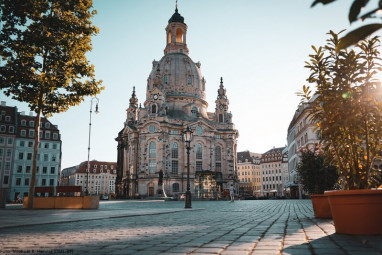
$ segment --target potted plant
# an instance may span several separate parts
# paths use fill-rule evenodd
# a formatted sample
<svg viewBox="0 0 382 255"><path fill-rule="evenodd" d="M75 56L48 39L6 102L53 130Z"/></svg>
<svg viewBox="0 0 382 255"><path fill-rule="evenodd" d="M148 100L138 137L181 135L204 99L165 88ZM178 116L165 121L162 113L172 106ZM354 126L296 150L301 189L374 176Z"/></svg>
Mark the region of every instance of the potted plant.
<svg viewBox="0 0 382 255"><path fill-rule="evenodd" d="M311 196L314 212L316 218L332 218L328 197L323 191L332 190L338 179L338 175L335 166L329 164L321 144L316 144L307 145L298 149L298 152L300 156L300 161L297 166L297 171L301 183L306 191L308 191Z"/></svg>
<svg viewBox="0 0 382 255"><path fill-rule="evenodd" d="M337 233L350 234L382 234L382 190L372 190L380 185L380 170L373 167L375 161L379 159L382 151L382 102L381 83L375 78L381 65L379 49L380 41L377 36L360 42L351 50L337 48L340 42L339 34L329 31L330 37L324 47L317 48L312 46L314 53L310 55L310 60L305 65L310 71L310 75L307 81L316 86L315 97L311 99L309 86L303 86L303 92L299 94L305 99L313 101L310 115L312 120L316 125L326 153L330 156L332 164L336 166L340 177L338 182L343 190L328 192L328 195L334 222Z"/></svg>

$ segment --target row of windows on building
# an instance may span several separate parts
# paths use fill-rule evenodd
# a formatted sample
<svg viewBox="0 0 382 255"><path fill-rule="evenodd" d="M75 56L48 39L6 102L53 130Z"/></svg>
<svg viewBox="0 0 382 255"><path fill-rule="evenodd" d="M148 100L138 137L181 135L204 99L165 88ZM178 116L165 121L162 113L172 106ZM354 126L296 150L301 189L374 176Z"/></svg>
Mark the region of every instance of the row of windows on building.
<svg viewBox="0 0 382 255"><path fill-rule="evenodd" d="M238 172L238 175L252 175L250 174L255 175L260 175L260 172L254 172L256 171L249 172L243 171L245 172Z"/></svg>
<svg viewBox="0 0 382 255"><path fill-rule="evenodd" d="M108 165L100 165L100 169L107 169L108 167ZM98 165L94 164L93 167L95 169L97 169ZM114 169L114 166L112 165L110 165L110 169Z"/></svg>
<svg viewBox="0 0 382 255"><path fill-rule="evenodd" d="M30 184L30 178L25 178L18 177L16 178L15 179L15 186L29 186ZM54 186L55 184L55 179L48 179L42 178L40 184L42 186ZM23 180L24 179L24 182Z"/></svg>
<svg viewBox="0 0 382 255"><path fill-rule="evenodd" d="M280 176L274 176L270 177L263 177L263 182L268 181L281 181L282 179L282 177Z"/></svg>
<svg viewBox="0 0 382 255"><path fill-rule="evenodd" d="M242 180L240 181L245 182L250 182L251 180L251 178L244 177L240 179ZM260 182L260 178L254 178L253 176L252 181L253 182Z"/></svg>
<svg viewBox="0 0 382 255"><path fill-rule="evenodd" d="M198 136L202 136L203 135L203 131L202 127L198 126L195 129L195 131ZM157 129L155 125L150 125L148 128L148 132L150 133L154 133ZM179 135L179 131L177 130L171 130L170 133L172 135ZM216 134L215 137L215 139L221 139L221 135L220 134Z"/></svg>
<svg viewBox="0 0 382 255"><path fill-rule="evenodd" d="M267 168L276 167L278 167L276 166L281 167L281 163L277 164L264 164L263 163L262 168Z"/></svg>
<svg viewBox="0 0 382 255"><path fill-rule="evenodd" d="M107 182L101 182L97 180L95 181L91 181L89 184L89 189L92 190L96 189L95 190L97 193L101 191L101 187L104 187ZM109 180L109 192L114 192L115 190L115 180ZM86 185L86 181L84 181L76 180L76 185L78 185L82 184L82 186ZM95 185L90 185L90 184L94 184Z"/></svg>
<svg viewBox="0 0 382 255"><path fill-rule="evenodd" d="M281 185L276 184L278 185L272 184L265 184L267 185L263 185L263 189L272 189L281 188Z"/></svg>
<svg viewBox="0 0 382 255"><path fill-rule="evenodd" d="M171 166L171 174L178 174L178 166L179 148L178 143L174 142L171 146L171 159L172 157ZM156 142L152 141L149 144L149 173L155 173L156 171ZM195 147L195 152L196 162L195 160L196 171L202 171L202 164L203 154L202 145L198 143ZM216 145L215 150L215 170L219 172L220 170L221 172L221 147Z"/></svg>
<svg viewBox="0 0 382 255"><path fill-rule="evenodd" d="M5 138L5 137L0 136L0 145L4 145L5 144L5 140L6 140L7 140L6 144L9 145L13 145L13 140L15 140L11 137L9 137L6 139Z"/></svg>
<svg viewBox="0 0 382 255"><path fill-rule="evenodd" d="M274 170L266 170L264 171L263 169L263 175L266 174L274 174L281 173L281 169L276 169Z"/></svg>
<svg viewBox="0 0 382 255"><path fill-rule="evenodd" d="M54 162L57 161L58 156L53 154L44 153L42 159L41 156L38 152L37 156L37 160L40 161L50 161ZM32 160L33 153L29 152L25 153L23 152L19 152L17 160Z"/></svg>
<svg viewBox="0 0 382 255"><path fill-rule="evenodd" d="M251 166L238 166L239 171L241 169L255 169L257 168L253 165Z"/></svg>
<svg viewBox="0 0 382 255"><path fill-rule="evenodd" d="M5 111L1 111L0 120L1 122L4 118L5 122L9 122L11 121L11 117L9 115L3 116L7 113ZM46 129L49 129L51 126L49 122L46 122L44 126L44 123L42 122L41 121L40 126L42 129L45 126ZM35 126L35 121L32 120L28 122L30 128ZM21 122L21 126L27 126L27 121L22 119Z"/></svg>

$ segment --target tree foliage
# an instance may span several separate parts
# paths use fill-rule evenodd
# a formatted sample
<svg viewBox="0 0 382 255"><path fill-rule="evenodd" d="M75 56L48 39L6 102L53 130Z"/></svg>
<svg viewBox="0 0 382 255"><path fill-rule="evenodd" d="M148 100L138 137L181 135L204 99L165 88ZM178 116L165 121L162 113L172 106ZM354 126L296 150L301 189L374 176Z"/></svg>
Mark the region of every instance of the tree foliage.
<svg viewBox="0 0 382 255"><path fill-rule="evenodd" d="M310 194L323 194L327 190L332 190L338 179L338 175L335 166L331 165L324 154L323 150L321 149L321 145L317 144L312 144L305 147L299 149L299 153L301 153L301 159L297 166L297 172L300 178L300 182L304 187Z"/></svg>
<svg viewBox="0 0 382 255"><path fill-rule="evenodd" d="M66 111L71 106L78 105L87 96L93 96L100 93L103 88L102 81L95 80L94 66L89 63L85 54L91 50L91 37L99 32L90 20L96 13L92 8L92 0L1 0L0 5L0 21L2 25L0 33L0 53L2 60L0 66L0 87L5 95L9 96L16 100L27 103L31 110L37 113L35 129L35 140L31 187L29 194L30 200L33 204L33 187L35 183L36 160L39 137L40 119L42 114L48 117L55 113Z"/></svg>
<svg viewBox="0 0 382 255"><path fill-rule="evenodd" d="M310 55L310 59L305 65L310 71L308 82L315 85L317 98L312 103L312 108L310 114L312 121L316 124L326 151L332 158L332 163L338 168L340 176L340 184L346 189L364 189L378 185L372 181L377 173L373 166L373 162L378 158L382 148L382 103L381 84L375 77L381 66L380 62L378 47L380 47L379 38L376 37L359 42L353 50L342 49L336 52L339 42L339 34L329 31L330 37L324 47L313 47L314 53ZM310 95L305 95L306 100Z"/></svg>
<svg viewBox="0 0 382 255"><path fill-rule="evenodd" d="M340 49L346 48L357 43L358 42L365 39L368 36L372 34L378 30L382 28L382 23L376 23L374 24L370 24L362 26L352 31L347 34L341 39L341 43L337 47L337 51ZM350 8L348 16L349 22L352 23L358 20L364 20L370 18L377 18L376 16L377 12L382 10L382 0L378 0L378 6L371 10L365 13L360 16L361 11L369 2L369 0L354 0ZM315 0L312 4L312 8L319 3L321 3L325 5L334 2L338 0Z"/></svg>

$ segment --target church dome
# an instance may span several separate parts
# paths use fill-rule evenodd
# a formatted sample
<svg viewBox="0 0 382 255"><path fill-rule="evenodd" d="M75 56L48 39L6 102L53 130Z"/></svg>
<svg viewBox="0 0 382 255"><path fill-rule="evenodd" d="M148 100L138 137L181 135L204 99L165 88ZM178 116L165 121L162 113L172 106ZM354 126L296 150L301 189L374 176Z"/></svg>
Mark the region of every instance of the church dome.
<svg viewBox="0 0 382 255"><path fill-rule="evenodd" d="M176 8L175 12L169 20L168 23L171 23L176 22L185 24L184 21L184 17L183 17L178 13L178 9Z"/></svg>
<svg viewBox="0 0 382 255"><path fill-rule="evenodd" d="M201 73L200 67L200 63L195 63L188 55L181 53L169 53L162 57L160 61L153 61L153 67L148 79L148 88L151 89L158 83L162 86L166 95L175 96L189 96L204 100L206 99L205 92L205 81Z"/></svg>

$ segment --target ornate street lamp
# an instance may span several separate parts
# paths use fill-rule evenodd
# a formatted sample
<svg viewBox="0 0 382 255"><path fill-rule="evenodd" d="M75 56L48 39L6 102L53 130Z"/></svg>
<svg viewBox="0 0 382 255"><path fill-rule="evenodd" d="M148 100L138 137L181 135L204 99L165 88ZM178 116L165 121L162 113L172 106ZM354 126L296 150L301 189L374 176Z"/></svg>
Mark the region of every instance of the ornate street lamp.
<svg viewBox="0 0 382 255"><path fill-rule="evenodd" d="M99 113L98 108L99 99L97 97L93 97L91 100L90 109L90 113L89 130L88 148L88 152L87 169L87 175L86 188L86 192L85 190L86 195L89 195L89 178L90 164L89 160L90 156L90 147L91 129L91 121L92 117L93 101L94 99L96 102L95 113L97 114Z"/></svg>
<svg viewBox="0 0 382 255"><path fill-rule="evenodd" d="M191 201L190 182L189 178L190 166L190 148L191 150L190 144L192 140L193 134L192 136L193 133L189 126L187 126L187 127L183 132L184 140L186 144L187 154L187 187L185 199L185 207L186 209L191 208Z"/></svg>

